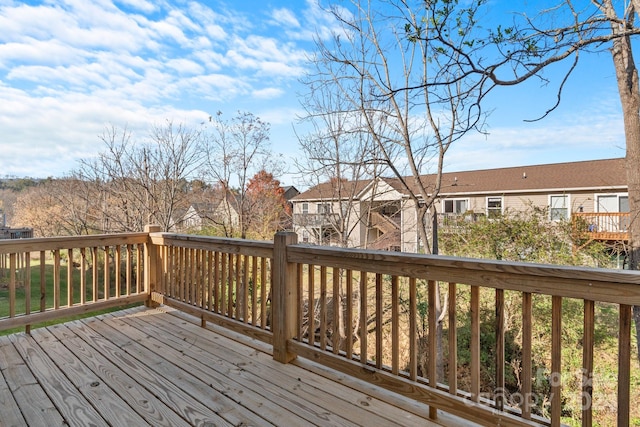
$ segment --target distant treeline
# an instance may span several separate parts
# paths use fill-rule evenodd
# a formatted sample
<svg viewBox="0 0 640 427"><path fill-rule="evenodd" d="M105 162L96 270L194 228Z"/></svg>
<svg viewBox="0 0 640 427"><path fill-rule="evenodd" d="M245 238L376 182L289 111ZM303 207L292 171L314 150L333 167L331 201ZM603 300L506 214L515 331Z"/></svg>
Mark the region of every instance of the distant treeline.
<svg viewBox="0 0 640 427"><path fill-rule="evenodd" d="M37 186L47 179L25 177L21 178L13 177L6 177L4 178L0 178L0 190L5 190L3 189L19 192L27 188Z"/></svg>

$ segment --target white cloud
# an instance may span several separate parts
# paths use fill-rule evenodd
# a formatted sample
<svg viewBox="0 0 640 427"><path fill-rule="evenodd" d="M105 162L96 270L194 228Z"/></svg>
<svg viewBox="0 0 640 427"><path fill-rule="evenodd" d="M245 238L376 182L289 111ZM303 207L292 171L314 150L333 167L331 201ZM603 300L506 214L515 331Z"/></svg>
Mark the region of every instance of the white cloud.
<svg viewBox="0 0 640 427"><path fill-rule="evenodd" d="M151 13L157 10L156 5L152 2L144 0L118 0L117 2L124 5L145 13Z"/></svg>
<svg viewBox="0 0 640 427"><path fill-rule="evenodd" d="M292 11L288 9L284 8L276 9L272 12L272 18L275 23L284 26L289 27L300 28L300 23Z"/></svg>
<svg viewBox="0 0 640 427"><path fill-rule="evenodd" d="M267 88L260 89L252 91L252 97L263 99L269 99L278 98L286 92L280 88L269 87Z"/></svg>
<svg viewBox="0 0 640 427"><path fill-rule="evenodd" d="M600 115L593 115L586 112L577 112L534 124L490 129L488 135L470 133L454 144L447 154L445 160L447 170L452 171L482 169L520 165L525 165L606 158L624 157L625 153L625 141L622 124L622 116L608 111Z"/></svg>

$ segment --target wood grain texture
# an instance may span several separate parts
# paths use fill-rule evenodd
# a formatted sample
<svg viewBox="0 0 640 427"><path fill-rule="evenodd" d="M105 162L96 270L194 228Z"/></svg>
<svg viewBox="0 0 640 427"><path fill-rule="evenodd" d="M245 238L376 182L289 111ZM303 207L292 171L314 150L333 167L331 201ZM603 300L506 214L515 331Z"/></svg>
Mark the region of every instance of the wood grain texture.
<svg viewBox="0 0 640 427"><path fill-rule="evenodd" d="M366 383L357 384L355 379L339 381L341 374L319 369L324 375L305 368L310 362L301 361L299 365L281 364L264 352L269 346L226 329L198 327L199 318L167 308L161 309L137 308L35 330L32 337L20 334L0 338L0 409L2 425L62 425L81 426L85 425L188 426L204 425L231 426L401 426L414 427L435 425L422 417L418 406L409 411L401 407L388 391L373 388ZM468 425L457 420L445 425ZM389 396L393 403L384 402L383 396Z"/></svg>
<svg viewBox="0 0 640 427"><path fill-rule="evenodd" d="M463 258L455 257L394 253L379 251L312 246L294 245L288 249L288 262L305 263L394 275L494 288L582 299L586 297L598 301L632 305L636 304L640 305L640 275L633 271L586 268Z"/></svg>

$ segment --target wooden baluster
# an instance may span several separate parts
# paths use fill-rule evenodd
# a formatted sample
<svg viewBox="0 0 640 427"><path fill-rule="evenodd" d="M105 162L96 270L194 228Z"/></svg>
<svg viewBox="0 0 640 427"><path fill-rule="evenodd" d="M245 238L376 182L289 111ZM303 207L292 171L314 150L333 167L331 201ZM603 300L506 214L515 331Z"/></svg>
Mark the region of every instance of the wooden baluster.
<svg viewBox="0 0 640 427"><path fill-rule="evenodd" d="M86 276L86 248L80 248L80 304L85 306L86 302L87 285Z"/></svg>
<svg viewBox="0 0 640 427"><path fill-rule="evenodd" d="M10 253L9 258L9 317L11 318L15 317L16 313L16 281L17 259L16 261L17 253Z"/></svg>
<svg viewBox="0 0 640 427"><path fill-rule="evenodd" d="M296 272L297 302L297 312L296 331L297 329L296 337L299 342L302 342L303 337L303 333L304 299L304 290L303 281L304 273L303 264L297 264Z"/></svg>
<svg viewBox="0 0 640 427"><path fill-rule="evenodd" d="M60 289L60 254L59 250L54 250L54 262L53 271L54 271L53 275L54 289L53 288L54 295L54 299L53 308L56 310L60 308L60 294L61 290Z"/></svg>
<svg viewBox="0 0 640 427"><path fill-rule="evenodd" d="M344 324L345 324L346 342L346 356L350 361L353 357L353 288L353 271L349 269L346 272L346 318Z"/></svg>
<svg viewBox="0 0 640 427"><path fill-rule="evenodd" d="M525 291L522 295L522 323L523 327L522 350L522 367L521 382L522 386L520 391L522 400L521 408L522 412L522 417L527 420L531 419L531 406L533 402L532 387L532 323L533 319L532 314L532 294Z"/></svg>
<svg viewBox="0 0 640 427"><path fill-rule="evenodd" d="M40 312L44 312L46 309L46 251L40 251L40 255L39 259L40 265Z"/></svg>
<svg viewBox="0 0 640 427"><path fill-rule="evenodd" d="M126 270L125 287L125 292L127 296L131 295L132 273L132 246L128 244L125 246L126 260L126 264L125 266ZM168 255L168 247L163 247L163 256L164 262L163 267L165 274L163 274L161 282L162 283L161 288L162 286L161 292L166 295L167 291L167 279L166 275L167 271Z"/></svg>
<svg viewBox="0 0 640 427"><path fill-rule="evenodd" d="M479 311L480 301L480 288L477 286L471 286L471 344L470 352L471 354L470 372L471 380L471 398L474 402L478 402L480 397L480 315Z"/></svg>
<svg viewBox="0 0 640 427"><path fill-rule="evenodd" d="M98 248L93 246L92 251L92 292L93 294L92 299L93 303L98 301Z"/></svg>
<svg viewBox="0 0 640 427"><path fill-rule="evenodd" d="M258 280L258 256L251 256L251 280L252 284L251 295L251 326L257 326L258 310L258 291L259 287Z"/></svg>
<svg viewBox="0 0 640 427"><path fill-rule="evenodd" d="M73 290L74 286L73 281L73 249L68 249L67 256L67 297L67 306L72 307L74 302L73 299L74 295Z"/></svg>
<svg viewBox="0 0 640 427"><path fill-rule="evenodd" d="M375 316L376 330L376 347L375 353L376 357L375 364L376 368L380 369L382 368L383 346L383 333L382 329L383 319L383 276L377 272L375 278L376 288L375 292L376 310Z"/></svg>
<svg viewBox="0 0 640 427"><path fill-rule="evenodd" d="M456 396L458 387L457 382L458 356L457 358L457 308L456 304L457 300L457 284L450 281L449 286L448 315L448 337L449 359L449 375L448 377L449 393ZM415 308L412 312L416 313Z"/></svg>
<svg viewBox="0 0 640 427"><path fill-rule="evenodd" d="M619 308L619 332L618 355L618 371L617 424L618 427L628 427L630 424L630 388L631 366L631 334L632 306L621 304Z"/></svg>
<svg viewBox="0 0 640 427"><path fill-rule="evenodd" d="M320 336L319 341L321 350L326 350L327 319L327 309L326 305L327 293L327 271L326 266L320 266L320 298L319 302L320 306Z"/></svg>
<svg viewBox="0 0 640 427"><path fill-rule="evenodd" d="M31 312L32 297L31 294L31 253L26 251L25 256L25 280L24 284L25 302L25 314L30 314ZM25 327L25 333L30 334L31 329L31 325L27 324Z"/></svg>
<svg viewBox="0 0 640 427"><path fill-rule="evenodd" d="M309 343L311 346L315 346L315 338L316 322L315 318L316 314L315 283L315 267L311 264L307 264L308 274L308 280L309 306L308 310L309 324L309 331L308 335L309 339Z"/></svg>
<svg viewBox="0 0 640 427"><path fill-rule="evenodd" d="M333 322L332 331L332 350L334 354L338 354L340 349L341 333L342 334L340 320L342 316L340 283L341 281L341 269L333 267L332 270L332 285L333 283L332 291L333 315L332 324Z"/></svg>
<svg viewBox="0 0 640 427"><path fill-rule="evenodd" d="M552 342L551 355L551 427L559 427L561 424L562 387L561 380L562 364L561 360L562 354L562 297L556 296L552 296L552 334L551 338Z"/></svg>
<svg viewBox="0 0 640 427"><path fill-rule="evenodd" d="M261 259L260 276L260 281L261 303L260 311L261 327L262 329L266 329L267 325L267 298L268 293L267 272L267 261L266 257Z"/></svg>
<svg viewBox="0 0 640 427"><path fill-rule="evenodd" d="M367 325L368 303L368 273L362 270L360 273L360 344L361 348L360 353L360 359L361 363L366 365L368 362L368 330Z"/></svg>
<svg viewBox="0 0 640 427"><path fill-rule="evenodd" d="M391 308L392 312L391 317L391 339L392 343L391 348L392 353L391 362L392 374L398 375L399 371L399 308L400 304L399 299L399 290L398 277L394 275L391 279Z"/></svg>
<svg viewBox="0 0 640 427"><path fill-rule="evenodd" d="M107 246L105 246L104 250L104 254L103 287L103 296L106 301L110 298L110 265L109 258L110 248Z"/></svg>
<svg viewBox="0 0 640 427"><path fill-rule="evenodd" d="M243 254L242 259L243 268L242 275L242 283L243 295L242 314L243 320L245 324L249 323L249 315L250 301L249 296L250 292L249 279L249 271L250 269L249 256Z"/></svg>
<svg viewBox="0 0 640 427"><path fill-rule="evenodd" d="M428 312L429 334L429 349L428 368L429 386L437 389L437 367L438 359L437 336L437 314L436 307L438 295L437 290L439 283L433 280L428 280ZM430 406L429 409L429 416L432 420L437 418L437 408Z"/></svg>
<svg viewBox="0 0 640 427"><path fill-rule="evenodd" d="M122 292L121 265L121 244L116 244L114 250L115 250L114 257L114 267L115 285L114 283L115 288L114 292L116 297L122 296Z"/></svg>
<svg viewBox="0 0 640 427"><path fill-rule="evenodd" d="M593 422L592 412L593 384L594 350L595 316L595 305L594 301L588 300L584 300L583 338L582 342L583 350L582 381L582 426L591 426Z"/></svg>
<svg viewBox="0 0 640 427"><path fill-rule="evenodd" d="M213 311L214 289L214 265L213 267L214 259L214 253L211 251L207 251L207 307L208 311Z"/></svg>
<svg viewBox="0 0 640 427"><path fill-rule="evenodd" d="M505 303L504 290L500 289L495 289L495 316L496 362L496 387L494 399L496 407L499 411L504 411L505 383L505 320L504 305Z"/></svg>

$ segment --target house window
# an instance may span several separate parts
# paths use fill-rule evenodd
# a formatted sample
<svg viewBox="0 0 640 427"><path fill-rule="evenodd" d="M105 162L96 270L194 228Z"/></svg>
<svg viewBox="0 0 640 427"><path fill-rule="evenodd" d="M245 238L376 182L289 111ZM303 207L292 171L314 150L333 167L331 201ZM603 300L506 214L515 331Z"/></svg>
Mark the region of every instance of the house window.
<svg viewBox="0 0 640 427"><path fill-rule="evenodd" d="M468 209L468 199L447 199L443 201L443 213L449 213L460 214L465 213Z"/></svg>
<svg viewBox="0 0 640 427"><path fill-rule="evenodd" d="M619 199L619 212L628 212L630 211L629 204L629 200L628 196L620 196Z"/></svg>
<svg viewBox="0 0 640 427"><path fill-rule="evenodd" d="M325 203L318 203L317 206L317 213L320 214L326 214L330 213L330 205Z"/></svg>
<svg viewBox="0 0 640 427"><path fill-rule="evenodd" d="M597 198L597 212L607 212L611 213L620 212L629 212L629 201L627 195L598 195Z"/></svg>
<svg viewBox="0 0 640 427"><path fill-rule="evenodd" d="M502 214L502 197L487 197L487 218L499 218Z"/></svg>
<svg viewBox="0 0 640 427"><path fill-rule="evenodd" d="M568 210L569 202L569 195L551 195L550 198L550 220L556 221L569 218L569 208Z"/></svg>
<svg viewBox="0 0 640 427"><path fill-rule="evenodd" d="M307 203L302 203L302 213L304 214L308 214L309 210L309 204Z"/></svg>
<svg viewBox="0 0 640 427"><path fill-rule="evenodd" d="M302 233L302 242L304 243L308 243L309 241L309 234L307 230L303 230Z"/></svg>

